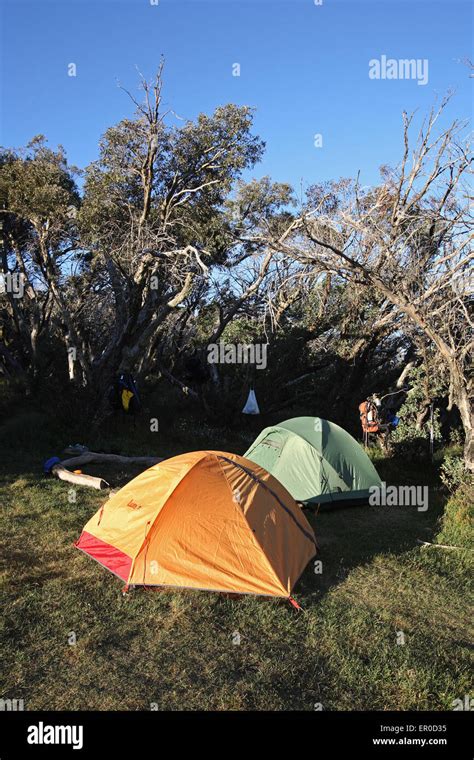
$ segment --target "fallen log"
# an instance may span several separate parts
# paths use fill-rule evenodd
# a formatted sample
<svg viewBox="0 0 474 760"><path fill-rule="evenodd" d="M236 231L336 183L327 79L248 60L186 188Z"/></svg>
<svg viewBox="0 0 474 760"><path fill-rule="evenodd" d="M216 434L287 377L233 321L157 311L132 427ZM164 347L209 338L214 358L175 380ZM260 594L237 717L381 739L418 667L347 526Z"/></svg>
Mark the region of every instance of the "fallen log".
<svg viewBox="0 0 474 760"><path fill-rule="evenodd" d="M78 455L61 461L57 457L53 457L45 463L45 471L50 473L62 480L73 484L74 485L91 487L98 490L102 490L112 487L105 479L71 471L85 464L96 463L101 463L125 465L143 465L145 469L161 462L165 458L150 457L142 456L130 457L126 456L86 451Z"/></svg>
<svg viewBox="0 0 474 760"><path fill-rule="evenodd" d="M110 487L110 484L102 478L95 477L81 473L81 474L72 472L64 467L62 463L60 463L53 466L50 472L61 480L80 486L87 486L98 490L102 490Z"/></svg>

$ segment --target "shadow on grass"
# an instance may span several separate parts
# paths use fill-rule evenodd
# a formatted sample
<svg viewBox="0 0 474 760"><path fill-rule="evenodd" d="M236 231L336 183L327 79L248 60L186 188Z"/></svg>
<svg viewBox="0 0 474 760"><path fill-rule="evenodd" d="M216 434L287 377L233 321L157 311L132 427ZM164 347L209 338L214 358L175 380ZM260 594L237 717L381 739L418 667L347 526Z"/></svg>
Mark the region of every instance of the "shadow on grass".
<svg viewBox="0 0 474 760"><path fill-rule="evenodd" d="M314 583L315 568L313 562L306 570L294 592L311 597L324 595L333 587L341 583L356 567L370 563L373 558L380 554L401 555L420 545L419 540L430 541L437 532L445 501L441 492L436 467L426 463L420 473L420 462L393 459L378 460L377 467L382 479L389 485L428 486L429 492L428 507L426 511L419 511L415 506L372 506L368 503L348 505L341 503L328 506L316 513L305 509L305 514L315 532L319 547L317 558L323 565L318 575L317 592Z"/></svg>

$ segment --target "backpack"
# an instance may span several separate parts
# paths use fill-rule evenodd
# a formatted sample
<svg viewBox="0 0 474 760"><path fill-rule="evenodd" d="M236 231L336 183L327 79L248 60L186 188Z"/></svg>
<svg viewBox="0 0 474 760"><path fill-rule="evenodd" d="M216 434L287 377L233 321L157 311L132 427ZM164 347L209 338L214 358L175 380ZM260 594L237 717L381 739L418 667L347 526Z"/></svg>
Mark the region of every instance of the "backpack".
<svg viewBox="0 0 474 760"><path fill-rule="evenodd" d="M115 381L109 397L113 407L117 409L121 409L128 414L133 414L139 411L141 406L141 402L137 386L134 378L131 373L121 373Z"/></svg>
<svg viewBox="0 0 474 760"><path fill-rule="evenodd" d="M380 427L378 411L376 404L372 400L368 399L359 405L359 409L361 422L363 433L375 433L379 431Z"/></svg>

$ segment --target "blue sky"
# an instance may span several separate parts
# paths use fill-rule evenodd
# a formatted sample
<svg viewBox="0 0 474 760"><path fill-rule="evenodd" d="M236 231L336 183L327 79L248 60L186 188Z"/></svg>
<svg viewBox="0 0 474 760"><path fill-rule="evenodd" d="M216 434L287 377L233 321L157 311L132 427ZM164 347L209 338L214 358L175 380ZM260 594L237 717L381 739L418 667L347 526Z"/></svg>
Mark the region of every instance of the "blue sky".
<svg viewBox="0 0 474 760"><path fill-rule="evenodd" d="M312 0L161 0L154 6L147 0L66 0L2 1L2 50L1 55L2 105L1 145L20 146L40 132L46 135L51 145L64 144L70 162L82 167L97 157L97 141L106 128L132 112L132 106L116 81L137 92L136 64L147 77L156 69L161 52L166 59L164 100L183 118L193 118L201 111L210 113L217 105L230 102L255 106L255 130L267 143L264 161L251 172L251 176L271 175L274 180L289 181L296 187L328 179L355 175L360 169L363 183L376 182L380 164L396 162L401 150L401 111L418 109L421 115L451 87L456 91L448 116L469 118L471 108L469 71L459 60L471 57L472 13L468 2L448 1L379 0L370 2L326 0L319 6ZM423 86L412 80L373 80L368 77L369 60L379 57L428 59L429 82ZM72 62L77 66L77 77L69 77L66 67ZM241 64L241 77L231 76L234 62ZM322 134L323 148L314 147L314 134Z"/></svg>

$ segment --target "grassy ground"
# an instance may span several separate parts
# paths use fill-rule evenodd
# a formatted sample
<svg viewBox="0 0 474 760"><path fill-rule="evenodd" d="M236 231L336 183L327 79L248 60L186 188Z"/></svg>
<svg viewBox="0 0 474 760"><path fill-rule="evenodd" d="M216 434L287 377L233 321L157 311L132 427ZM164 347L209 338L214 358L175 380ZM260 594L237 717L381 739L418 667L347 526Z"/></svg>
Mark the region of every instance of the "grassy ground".
<svg viewBox="0 0 474 760"><path fill-rule="evenodd" d="M72 547L86 521L104 499L105 494L78 488L76 503L68 502L68 485L41 475L42 461L78 439L92 448L142 454L170 455L195 448L217 448L242 453L255 432L251 430L237 434L177 421L165 436L148 432L139 424L131 429L128 420L117 420L97 440L86 427L73 433L56 426L51 414L26 413L7 422L0 433L1 467L3 624L1 697L24 699L26 709L111 709L238 710L316 710L318 705L327 710L452 709L452 701L472 692L468 603L469 552L421 548L416 539L433 540L440 529L440 519L447 497L440 488L436 471L425 463L378 460L377 467L387 483L430 484L430 508L424 513L411 508L366 506L334 509L309 518L317 535L324 572L315 575L311 564L293 592L305 611L299 614L282 602L249 597L239 599L200 592L161 592L138 590L123 598L121 581ZM100 474L117 486L136 473L101 470Z"/></svg>

